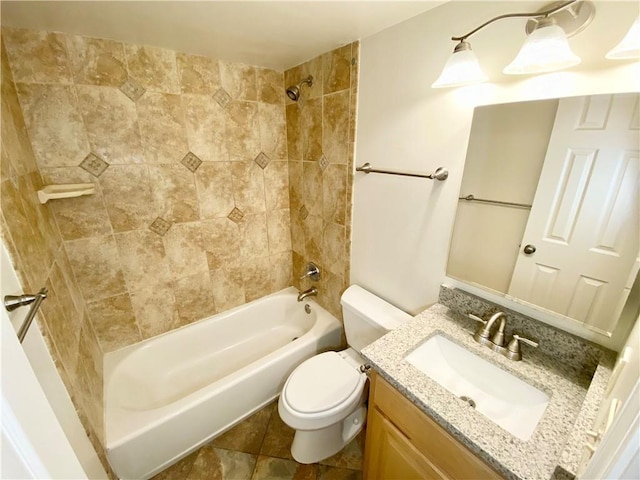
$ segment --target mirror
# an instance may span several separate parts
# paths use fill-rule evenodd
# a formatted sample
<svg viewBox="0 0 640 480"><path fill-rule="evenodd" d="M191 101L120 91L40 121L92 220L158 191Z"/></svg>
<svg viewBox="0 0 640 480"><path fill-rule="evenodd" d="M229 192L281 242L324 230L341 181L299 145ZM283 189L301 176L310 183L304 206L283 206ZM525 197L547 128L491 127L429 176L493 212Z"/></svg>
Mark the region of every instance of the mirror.
<svg viewBox="0 0 640 480"><path fill-rule="evenodd" d="M638 181L640 136L637 92L588 96L484 106L475 108L447 268L449 277L537 308L559 318L574 320L598 334L611 336L640 267L639 202Z"/></svg>

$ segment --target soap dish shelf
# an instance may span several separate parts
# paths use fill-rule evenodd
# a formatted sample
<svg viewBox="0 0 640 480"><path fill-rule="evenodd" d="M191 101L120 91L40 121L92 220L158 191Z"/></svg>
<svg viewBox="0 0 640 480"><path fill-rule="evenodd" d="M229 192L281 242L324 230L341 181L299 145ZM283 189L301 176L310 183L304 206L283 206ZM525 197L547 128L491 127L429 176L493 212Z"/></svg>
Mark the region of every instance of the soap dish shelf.
<svg viewBox="0 0 640 480"><path fill-rule="evenodd" d="M80 184L68 184L48 185L37 191L38 198L40 203L43 204L50 200L77 197L85 195L91 195L95 193L95 185L92 183L84 183Z"/></svg>

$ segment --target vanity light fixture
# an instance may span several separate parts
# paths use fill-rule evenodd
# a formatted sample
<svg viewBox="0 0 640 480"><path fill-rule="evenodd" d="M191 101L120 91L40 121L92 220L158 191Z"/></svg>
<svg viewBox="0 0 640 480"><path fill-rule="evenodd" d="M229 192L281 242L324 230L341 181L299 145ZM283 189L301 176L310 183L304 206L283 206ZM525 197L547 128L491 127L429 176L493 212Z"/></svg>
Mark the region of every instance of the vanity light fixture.
<svg viewBox="0 0 640 480"><path fill-rule="evenodd" d="M571 0L551 4L537 12L504 14L493 18L462 36L452 37L453 41L459 42L440 76L432 86L434 88L462 86L484 81L488 78L483 73L467 39L472 35L495 21L507 18L525 17L529 19L526 26L526 31L529 36L517 56L503 71L507 74L528 74L555 71L578 64L581 60L570 49L567 38L585 28L592 21L595 11L594 3L588 1Z"/></svg>
<svg viewBox="0 0 640 480"><path fill-rule="evenodd" d="M635 20L635 21L623 39L610 51L605 56L606 58L611 59L620 60L640 58L640 17Z"/></svg>

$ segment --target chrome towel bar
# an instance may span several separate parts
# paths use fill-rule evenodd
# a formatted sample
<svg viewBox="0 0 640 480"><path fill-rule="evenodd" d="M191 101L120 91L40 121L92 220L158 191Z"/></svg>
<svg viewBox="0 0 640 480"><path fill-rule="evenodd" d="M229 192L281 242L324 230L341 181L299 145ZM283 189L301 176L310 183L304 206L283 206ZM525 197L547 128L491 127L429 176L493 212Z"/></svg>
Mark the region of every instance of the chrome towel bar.
<svg viewBox="0 0 640 480"><path fill-rule="evenodd" d="M18 338L21 344L22 343L33 320L41 304L47 297L48 289L44 287L36 294L26 294L17 296L11 295L6 295L4 298L4 305L6 310L10 312L15 310L23 306L31 305L30 309L23 323L17 333Z"/></svg>
<svg viewBox="0 0 640 480"><path fill-rule="evenodd" d="M359 167L356 167L356 171L360 171L366 173L377 173L404 176L423 178L434 179L442 181L447 179L449 173L447 169L442 167L437 168L433 174L418 174L385 170L379 169L374 169L368 162Z"/></svg>
<svg viewBox="0 0 640 480"><path fill-rule="evenodd" d="M528 204L510 202L484 199L476 198L471 194L463 197L459 197L459 200L464 200L477 202L509 206L513 206L523 208L530 209L532 205Z"/></svg>

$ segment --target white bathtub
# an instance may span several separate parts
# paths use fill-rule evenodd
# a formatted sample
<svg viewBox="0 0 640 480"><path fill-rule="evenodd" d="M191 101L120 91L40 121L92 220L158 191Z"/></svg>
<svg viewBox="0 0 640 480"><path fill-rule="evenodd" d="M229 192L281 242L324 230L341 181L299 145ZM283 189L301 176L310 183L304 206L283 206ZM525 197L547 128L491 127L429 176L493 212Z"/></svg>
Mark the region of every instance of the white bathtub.
<svg viewBox="0 0 640 480"><path fill-rule="evenodd" d="M340 348L342 327L338 320L312 300L296 302L297 291L291 287L234 309L106 355L104 367L105 429L107 456L111 466L120 479L149 478L266 405L278 396L288 376L298 364L317 353ZM310 314L305 312L305 303L311 306Z"/></svg>

